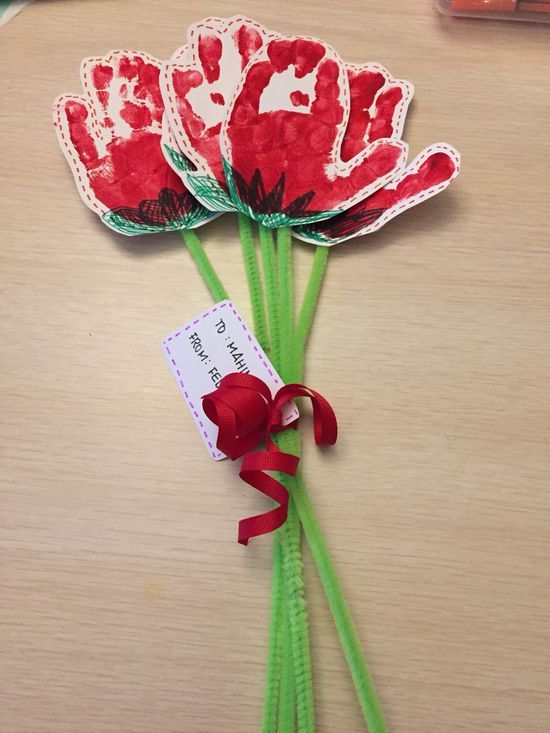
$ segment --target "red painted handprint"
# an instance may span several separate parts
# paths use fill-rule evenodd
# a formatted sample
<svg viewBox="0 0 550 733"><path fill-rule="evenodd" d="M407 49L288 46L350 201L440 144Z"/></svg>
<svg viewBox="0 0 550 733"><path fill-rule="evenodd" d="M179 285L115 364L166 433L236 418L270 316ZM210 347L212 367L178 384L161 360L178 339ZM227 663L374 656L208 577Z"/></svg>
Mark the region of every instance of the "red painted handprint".
<svg viewBox="0 0 550 733"><path fill-rule="evenodd" d="M222 149L231 196L239 208L268 226L279 226L323 219L347 208L384 185L396 175L406 159L407 145L396 139L377 139L348 159L342 149L344 135L350 119L350 90L345 66L335 52L321 41L297 38L279 39L264 44L253 58L246 70L222 128ZM352 120L353 130L365 124L358 114L358 121Z"/></svg>
<svg viewBox="0 0 550 733"><path fill-rule="evenodd" d="M220 128L244 68L252 56L270 36L269 32L258 23L239 16L228 18L210 18L190 26L187 45L178 49L164 66L161 83L168 118L179 152L189 160L200 174L214 179L225 189L225 182L220 147ZM174 156L169 157L174 163Z"/></svg>
<svg viewBox="0 0 550 733"><path fill-rule="evenodd" d="M79 191L85 203L111 227L125 234L135 234L185 228L196 226L212 217L190 194L165 160L160 146L164 108L159 86L160 62L144 53L120 51L114 51L105 57L84 60L80 68L85 96L62 95L54 102L54 120L60 143L74 174Z"/></svg>
<svg viewBox="0 0 550 733"><path fill-rule="evenodd" d="M370 144L380 139L400 139L402 135L407 111L414 92L413 85L407 81L394 79L386 69L378 64L371 63L363 65L346 64L346 69L350 91L350 112L342 146L341 158L346 162L361 152Z"/></svg>
<svg viewBox="0 0 550 733"><path fill-rule="evenodd" d="M297 227L294 231L295 236L303 240L319 244L331 245L359 236L377 231L389 221L410 208L434 196L444 190L458 174L460 169L460 155L455 149L443 142L428 147L403 171L387 185L354 206L329 220L306 226Z"/></svg>

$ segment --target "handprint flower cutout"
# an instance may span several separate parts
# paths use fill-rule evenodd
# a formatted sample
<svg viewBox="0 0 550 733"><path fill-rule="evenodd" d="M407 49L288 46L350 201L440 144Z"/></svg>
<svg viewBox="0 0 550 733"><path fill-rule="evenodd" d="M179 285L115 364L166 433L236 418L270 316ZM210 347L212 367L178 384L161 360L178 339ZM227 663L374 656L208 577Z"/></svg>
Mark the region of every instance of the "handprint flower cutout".
<svg viewBox="0 0 550 733"><path fill-rule="evenodd" d="M363 235L370 234L378 230L396 216L443 191L460 172L460 156L456 150L447 144L439 143L428 147L403 171L387 185L344 212L328 220L306 226L296 227L294 234L298 238L312 243L330 245Z"/></svg>
<svg viewBox="0 0 550 733"><path fill-rule="evenodd" d="M256 22L239 16L228 18L209 18L189 27L188 43L177 50L164 66L161 83L166 112L163 130L163 146L168 159L175 171L179 173L186 185L208 208L216 210L235 210L235 205L227 194L220 144L221 126L240 80L243 70L256 51L273 35Z"/></svg>
<svg viewBox="0 0 550 733"><path fill-rule="evenodd" d="M302 38L275 38L264 44L254 56L245 71L222 127L222 152L230 194L238 209L269 227L292 225L326 219L348 208L388 183L405 164L407 145L396 138L378 137L366 146L359 145L358 130L371 124L364 112L351 119L358 151L350 144L347 149L348 159L342 145L350 118L350 87L346 67L334 50L321 41ZM399 105L397 101L388 105L395 109ZM395 97L401 96L398 88Z"/></svg>
<svg viewBox="0 0 550 733"><path fill-rule="evenodd" d="M460 156L455 149L443 142L428 147L404 170L399 170L390 182L343 212L327 220L296 227L293 232L298 239L318 244L332 245L359 236L375 232L399 214L444 190L458 174L460 169ZM347 64L347 69L350 88L350 115L342 146L342 158L347 160L381 137L399 139L402 135L408 107L413 95L413 85L407 81L393 79L387 70L376 64L358 66Z"/></svg>
<svg viewBox="0 0 550 733"><path fill-rule="evenodd" d="M84 96L63 95L54 102L54 120L60 144L72 170L80 193L86 205L99 215L108 226L126 235L131 235L183 229L197 226L212 218L213 214L195 200L165 160L161 147L162 120L164 109L159 84L161 63L143 52L113 51L105 57L85 59L81 67Z"/></svg>

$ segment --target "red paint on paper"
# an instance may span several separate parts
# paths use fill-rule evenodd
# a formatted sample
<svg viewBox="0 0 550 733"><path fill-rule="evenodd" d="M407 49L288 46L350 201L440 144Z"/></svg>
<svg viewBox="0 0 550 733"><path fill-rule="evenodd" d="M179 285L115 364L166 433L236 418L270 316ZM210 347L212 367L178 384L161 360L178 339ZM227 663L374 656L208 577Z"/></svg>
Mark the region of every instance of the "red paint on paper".
<svg viewBox="0 0 550 733"><path fill-rule="evenodd" d="M96 89L103 89L107 87L112 80L113 76L113 69L109 66L98 64L93 71L93 84Z"/></svg>
<svg viewBox="0 0 550 733"><path fill-rule="evenodd" d="M410 198L447 180L454 174L457 165L447 153L442 152L431 155L420 167L417 172L406 175L392 191L391 185L376 192L362 203L366 208L381 208L388 209L405 200Z"/></svg>
<svg viewBox="0 0 550 733"><path fill-rule="evenodd" d="M148 107L131 102L126 102L121 109L120 114L121 118L129 124L134 130L139 130L151 124L152 120L151 112Z"/></svg>
<svg viewBox="0 0 550 733"><path fill-rule="evenodd" d="M98 165L99 157L94 136L90 132L91 122L88 108L81 102L70 100L66 102L65 111L68 123L70 137L72 142L79 157L87 169L93 168Z"/></svg>
<svg viewBox="0 0 550 733"><path fill-rule="evenodd" d="M222 42L218 37L201 33L199 38L198 51L204 74L208 83L211 84L219 79L220 75L220 61L222 53Z"/></svg>
<svg viewBox="0 0 550 733"><path fill-rule="evenodd" d="M311 234L320 233L334 242L340 241L377 230L385 223L407 209L444 189L456 175L459 169L459 155L446 145L436 145L429 148L400 175L397 179L349 209L326 221L319 222L310 227ZM434 149L438 152L429 152Z"/></svg>
<svg viewBox="0 0 550 733"><path fill-rule="evenodd" d="M297 90L290 93L290 99L293 105L297 107L302 106L307 106L309 103L309 95L303 92Z"/></svg>
<svg viewBox="0 0 550 733"><path fill-rule="evenodd" d="M245 23L239 27L239 28L234 35L239 54L241 58L241 69L244 69L251 57L261 46L263 42L262 36L257 28Z"/></svg>
<svg viewBox="0 0 550 733"><path fill-rule="evenodd" d="M284 172L285 178L283 208L308 192L315 191L310 207L316 210L332 210L380 178L389 175L403 157L402 147L390 142L380 144L367 159L356 165L347 175L338 175L331 172L330 167L334 162L334 151L345 111L341 101L342 66L333 58L328 57L325 46L319 42L307 39L278 39L270 42L267 47L268 60L260 60L250 67L243 87L233 106L226 130L230 151L230 162L237 172L249 183L256 170L260 171L266 192L272 190ZM290 111L286 108L260 113L260 101L273 76L292 67L297 78L316 71L314 96L309 113Z"/></svg>
<svg viewBox="0 0 550 733"><path fill-rule="evenodd" d="M347 72L350 89L350 113L342 150L342 160L349 160L364 149L367 132L371 119L370 111L377 93L384 85L385 79L382 73L369 70L351 70Z"/></svg>
<svg viewBox="0 0 550 733"><path fill-rule="evenodd" d="M403 99L404 90L400 84L393 82L388 82L382 70L367 67L363 68L352 67L347 71L350 88L350 114L342 149L342 159L348 161L363 150L367 144L383 138L392 138L395 134L394 116L397 106Z"/></svg>
<svg viewBox="0 0 550 733"><path fill-rule="evenodd" d="M109 210L124 207L137 207L144 200L157 198L161 189L170 188L176 193L182 193L186 190L181 180L165 161L160 144L161 136L160 121L164 112L159 87L159 67L137 56L115 56L110 66L107 59L99 62L88 72L93 84L97 83L96 94L103 110L115 88L109 85L122 78L126 79L129 98L120 109L120 119L130 127L130 132L116 132L120 124L110 116L105 115L99 122L108 140L102 142L97 138L92 125L91 113L86 100L68 99L65 103L64 111L68 124L69 135L76 152L87 172L90 186L97 199Z"/></svg>
<svg viewBox="0 0 550 733"><path fill-rule="evenodd" d="M293 65L295 73L297 78L302 78L314 71L326 54L326 49L323 44L309 39L298 39L284 39L273 42L268 45L268 57L272 65L274 71L281 72Z"/></svg>
<svg viewBox="0 0 550 733"><path fill-rule="evenodd" d="M97 92L97 98L103 110L107 110L108 105L109 101L109 96L110 96L108 91L107 91L102 90Z"/></svg>
<svg viewBox="0 0 550 733"><path fill-rule="evenodd" d="M143 60L139 58L126 56L128 57L121 58L119 64L119 72L120 76L130 80L134 79L138 74L139 65L143 64Z"/></svg>
<svg viewBox="0 0 550 733"><path fill-rule="evenodd" d="M403 98L403 89L397 85L391 85L381 92L376 101L376 109L375 114L371 120L368 130L368 140L372 141L393 136L394 132L393 117L397 106Z"/></svg>
<svg viewBox="0 0 550 733"><path fill-rule="evenodd" d="M232 65L234 53L239 55L241 69L245 66L250 58L261 46L264 38L257 25L242 20L235 29L232 22L224 28L207 28L198 30L198 51L199 63L196 68L175 68L171 70L171 81L178 118L186 138L185 151L190 158L203 163L203 167L225 187L225 179L220 148L220 138L221 122L210 124L194 109L189 100L189 95L192 90L203 85L215 85L209 96L212 102L219 107L224 107L230 102L232 90L230 86L238 82L238 75ZM224 68L223 53L231 54L230 58L225 59L226 67ZM227 80L219 76L225 71L228 76ZM221 82L228 82L222 85L224 93L219 92Z"/></svg>

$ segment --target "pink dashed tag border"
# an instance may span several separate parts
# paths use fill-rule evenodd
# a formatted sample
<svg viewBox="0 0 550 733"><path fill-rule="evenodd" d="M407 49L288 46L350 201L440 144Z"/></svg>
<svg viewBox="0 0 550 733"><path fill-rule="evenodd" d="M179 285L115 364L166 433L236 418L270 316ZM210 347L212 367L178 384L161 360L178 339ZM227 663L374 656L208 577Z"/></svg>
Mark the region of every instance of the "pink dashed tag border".
<svg viewBox="0 0 550 733"><path fill-rule="evenodd" d="M225 309L230 310L237 320L245 333L246 337L259 361L258 369L251 372L255 376L264 379L268 375L274 386L272 391L276 391L283 386L283 382L271 363L231 301L222 301L199 315L162 341L162 346L164 354L184 398L211 456L215 460L220 460L226 458L225 454L218 450L207 431L205 423L207 419L202 410L202 406L195 403L189 393L185 380L185 367L177 361L173 348L173 342L184 335L199 323ZM287 424L299 418L299 412L294 404L285 416L284 423Z"/></svg>

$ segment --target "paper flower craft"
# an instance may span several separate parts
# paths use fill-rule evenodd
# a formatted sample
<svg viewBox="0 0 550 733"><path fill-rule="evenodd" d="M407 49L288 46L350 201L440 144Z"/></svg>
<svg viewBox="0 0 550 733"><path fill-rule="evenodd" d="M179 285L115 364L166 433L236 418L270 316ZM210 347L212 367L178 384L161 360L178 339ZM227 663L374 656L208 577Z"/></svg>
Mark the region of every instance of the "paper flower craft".
<svg viewBox="0 0 550 733"><path fill-rule="evenodd" d="M315 733L315 723L309 630L301 554L303 531L323 585L369 733L386 733L386 727L353 621L298 466L301 443L297 424L283 424L280 411L287 408L286 396L312 398L317 443L330 443L336 439L336 420L326 400L302 384L304 356L332 244L375 232L400 213L444 190L459 171L460 155L445 142L429 146L406 168L408 149L401 136L414 87L407 81L396 79L380 64L347 65L328 44L311 38L281 36L240 15L231 18L209 18L190 27L186 43L164 64L141 52L114 51L104 57L84 60L81 68L84 96L63 95L54 102L54 119L58 136L84 202L112 228L127 235L181 229L181 233L215 302L228 297L195 232L190 231L224 211L236 211L257 339L285 384L271 400L268 387L252 374L226 374L203 400L204 419L219 427L216 449L232 457L240 456L263 437L267 450L246 452L239 473L248 484L274 499L278 507L241 523L242 541L273 531L273 587L262 733ZM299 313L295 315L291 236L314 244L311 271ZM254 219L257 226L262 269L258 263Z"/></svg>
<svg viewBox="0 0 550 733"><path fill-rule="evenodd" d="M199 226L212 218L213 214L195 200L166 162L160 145L164 107L159 86L160 62L144 53L120 51L114 51L104 57L84 59L81 66L81 75L85 96L63 95L54 102L54 119L59 141L75 177L79 191L85 203L113 229L129 235L175 230Z"/></svg>
<svg viewBox="0 0 550 733"><path fill-rule="evenodd" d="M220 145L221 126L244 69L254 54L273 34L253 20L237 16L229 19L209 18L189 27L186 44L174 52L170 61L164 67L161 82L166 108L163 142L168 160L195 196L211 209L225 211L234 211L236 207L228 196Z"/></svg>

